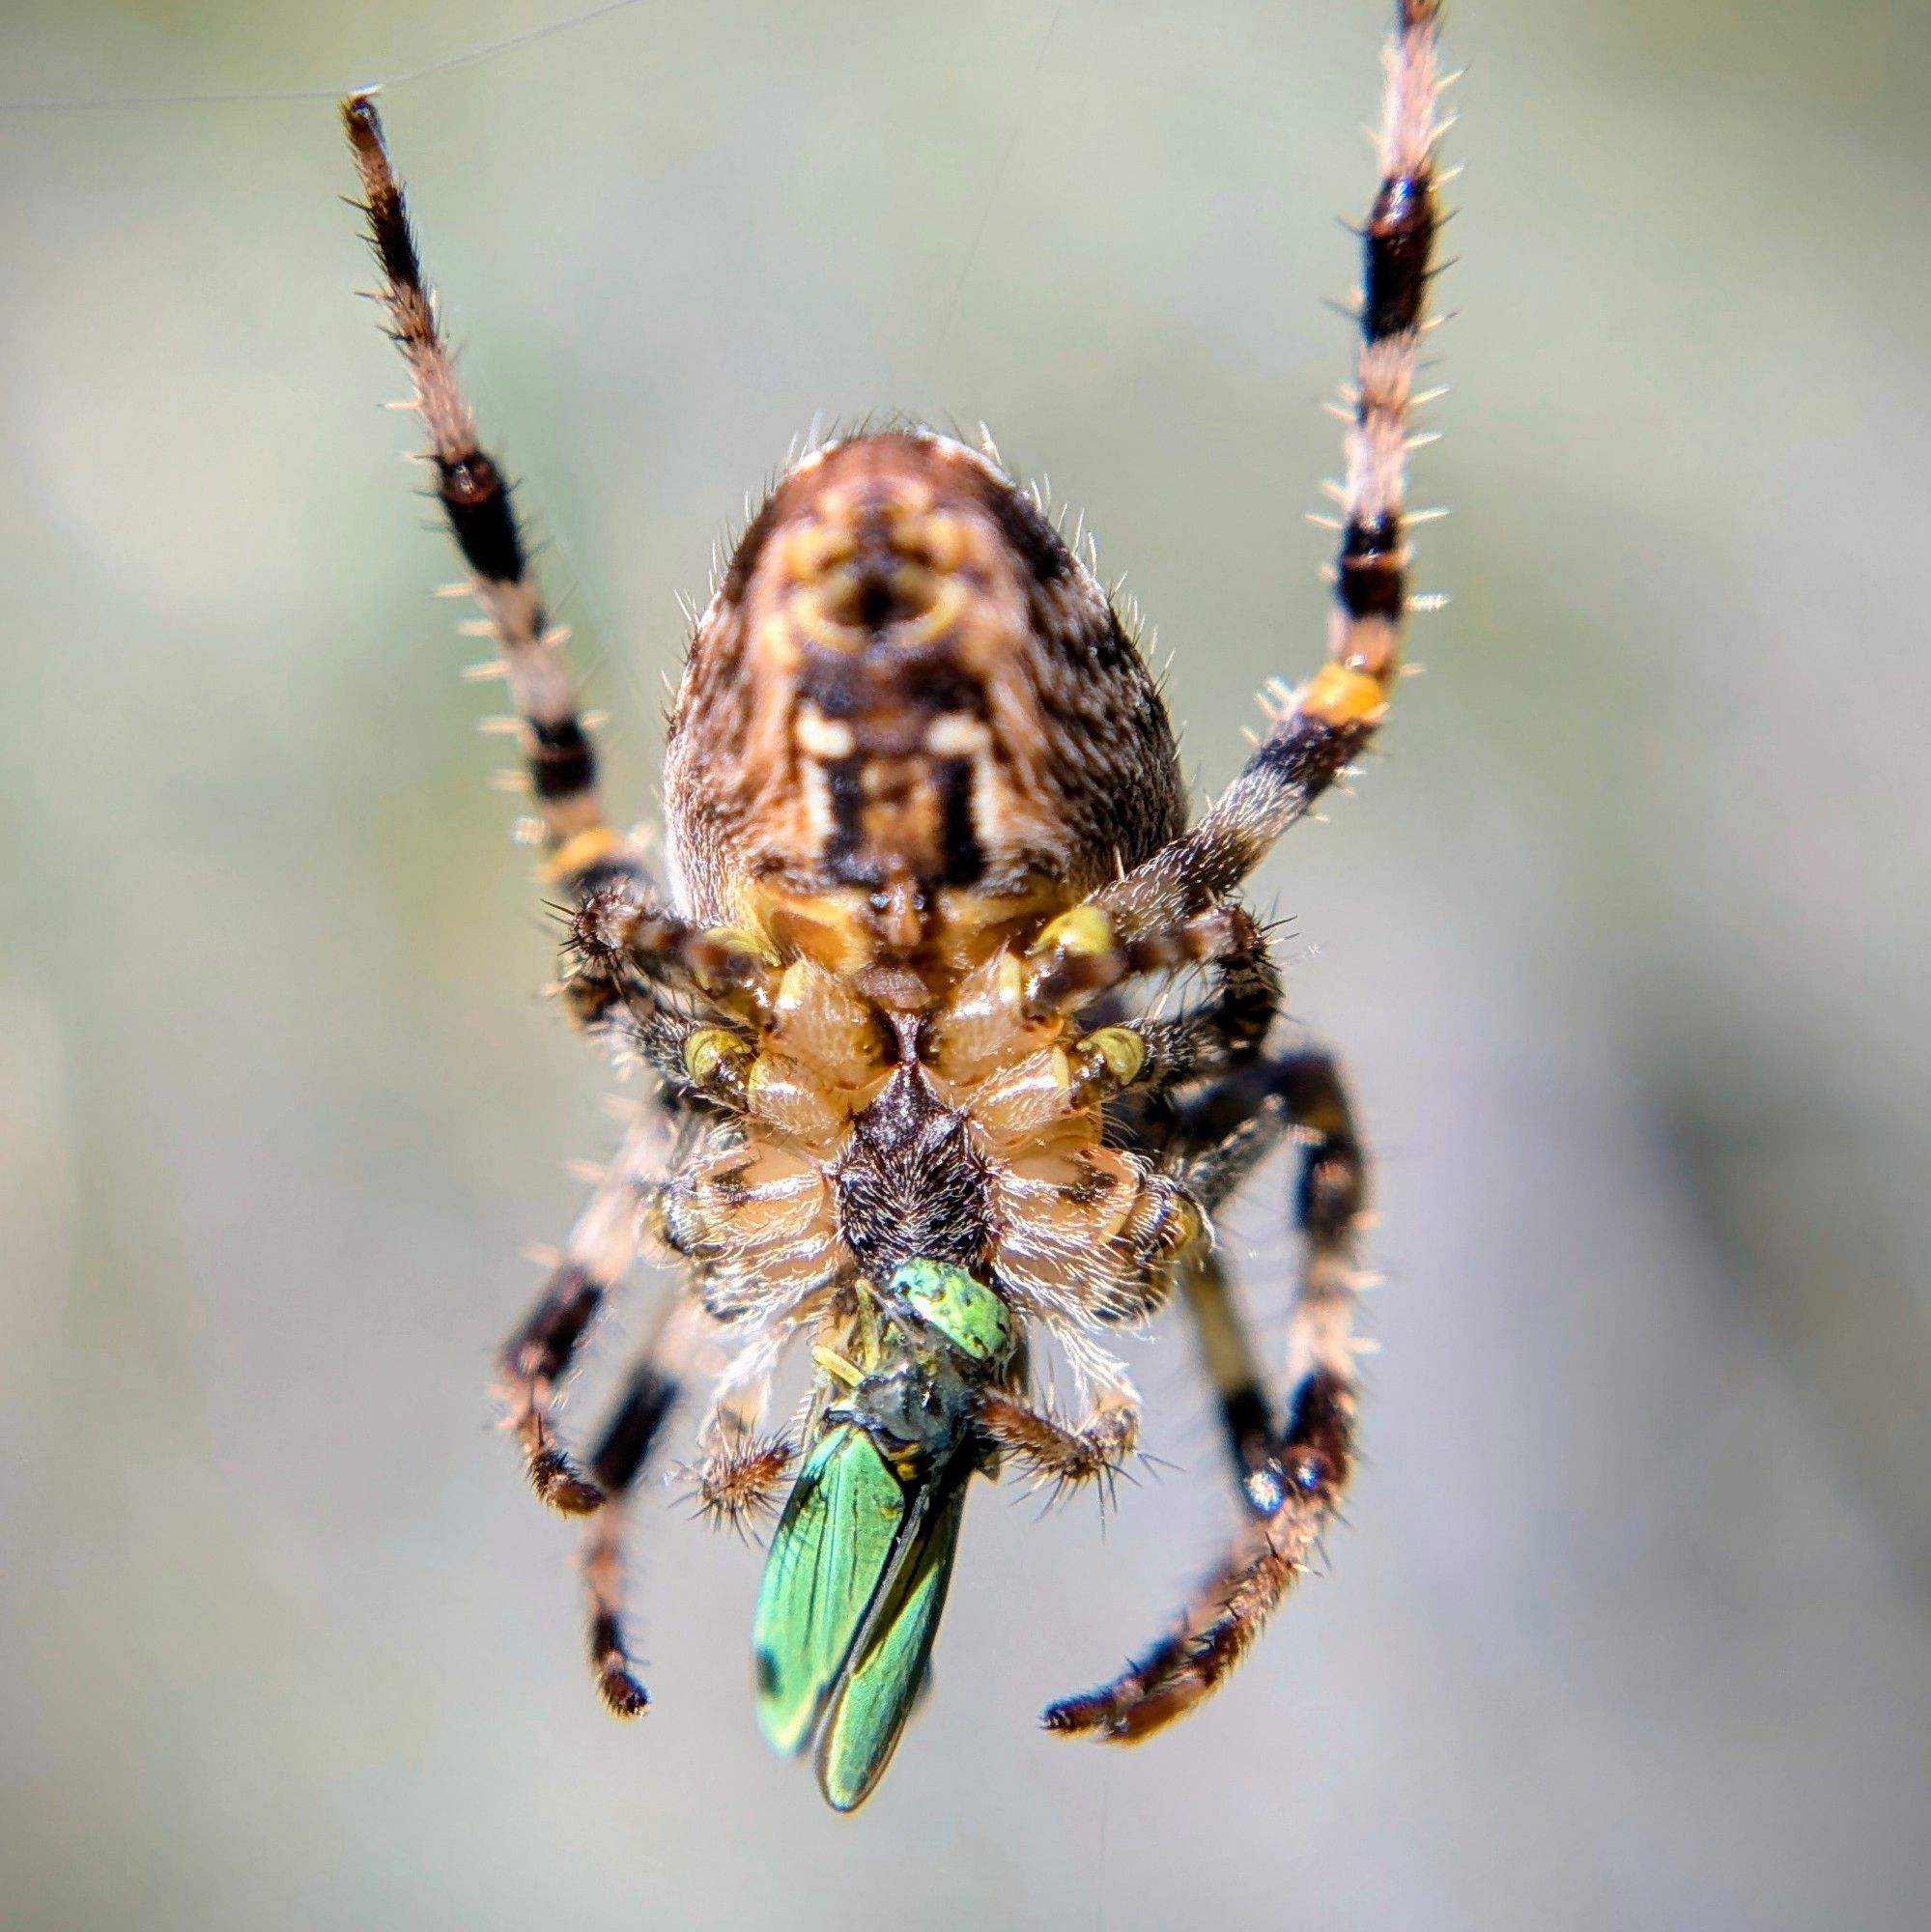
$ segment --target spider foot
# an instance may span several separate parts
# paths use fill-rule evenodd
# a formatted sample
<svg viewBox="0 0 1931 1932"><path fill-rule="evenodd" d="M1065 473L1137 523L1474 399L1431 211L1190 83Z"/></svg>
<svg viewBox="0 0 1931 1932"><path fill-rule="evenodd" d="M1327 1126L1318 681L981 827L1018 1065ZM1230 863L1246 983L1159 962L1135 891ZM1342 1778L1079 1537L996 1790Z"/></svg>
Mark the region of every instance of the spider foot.
<svg viewBox="0 0 1931 1932"><path fill-rule="evenodd" d="M601 1508L608 1498L605 1490L578 1468L566 1453L553 1445L540 1450L529 1459L527 1473L532 1490L545 1504L566 1516L585 1516Z"/></svg>

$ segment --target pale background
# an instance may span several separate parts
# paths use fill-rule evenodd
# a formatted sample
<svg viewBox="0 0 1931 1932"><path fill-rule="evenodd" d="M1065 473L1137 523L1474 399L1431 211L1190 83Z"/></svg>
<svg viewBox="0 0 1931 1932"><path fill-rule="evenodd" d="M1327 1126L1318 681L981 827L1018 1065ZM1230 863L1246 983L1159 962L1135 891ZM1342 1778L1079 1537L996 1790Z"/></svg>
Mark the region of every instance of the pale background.
<svg viewBox="0 0 1931 1932"><path fill-rule="evenodd" d="M979 1494L930 1700L874 1804L842 1822L754 1734L744 1649L757 1559L654 1501L639 1577L653 1714L621 1731L585 1687L565 1529L527 1500L482 1395L493 1348L537 1282L517 1247L559 1233L580 1195L559 1163L604 1149L603 1077L536 996L549 954L445 607L426 597L451 561L408 491L399 370L351 289L367 281L328 100L2 114L0 873L0 1895L18 1927L708 1926L1915 1927L1931 1898L1931 1184L1925 527L1931 17L1917 4L1467 5L1451 21L1463 82L1440 445L1419 459L1424 584L1453 591L1361 794L1292 838L1262 882L1291 933L1295 1009L1349 1053L1384 1165L1367 1466L1330 1560L1218 1702L1138 1754L1043 1739L1034 1715L1151 1634L1228 1522L1210 1410L1176 1333L1135 1351L1166 1473L1111 1524ZM892 405L996 426L1009 461L1085 512L1155 623L1201 781L1232 772L1259 681L1307 668L1322 636L1316 480L1330 469L1350 247L1332 217L1365 209L1380 10L1364 0L644 1L568 34L391 91L386 113L486 419L554 543L544 564L595 663L618 797L649 810L661 690L713 539L811 418ZM320 88L411 69L549 16L520 0L315 9L11 0L0 61L13 95ZM1284 1210L1270 1182L1234 1232L1277 1336Z"/></svg>

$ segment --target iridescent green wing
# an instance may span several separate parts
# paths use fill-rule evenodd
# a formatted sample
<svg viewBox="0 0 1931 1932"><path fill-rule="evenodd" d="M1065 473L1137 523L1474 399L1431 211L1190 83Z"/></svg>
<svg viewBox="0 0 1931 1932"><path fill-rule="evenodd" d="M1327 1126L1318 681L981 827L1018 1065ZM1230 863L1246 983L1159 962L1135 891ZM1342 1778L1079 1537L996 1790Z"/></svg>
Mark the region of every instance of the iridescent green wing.
<svg viewBox="0 0 1931 1932"><path fill-rule="evenodd" d="M838 1684L819 1737L815 1761L821 1789L828 1803L841 1813L853 1810L868 1796L889 1763L923 1680L952 1572L971 1463L959 1457L920 1493L892 1572Z"/></svg>
<svg viewBox="0 0 1931 1932"><path fill-rule="evenodd" d="M802 1749L844 1664L889 1569L909 1504L904 1489L864 1429L846 1423L831 1429L817 1442L797 1478L774 1536L760 1586L753 1630L757 1717L765 1736L778 1750L788 1753Z"/></svg>

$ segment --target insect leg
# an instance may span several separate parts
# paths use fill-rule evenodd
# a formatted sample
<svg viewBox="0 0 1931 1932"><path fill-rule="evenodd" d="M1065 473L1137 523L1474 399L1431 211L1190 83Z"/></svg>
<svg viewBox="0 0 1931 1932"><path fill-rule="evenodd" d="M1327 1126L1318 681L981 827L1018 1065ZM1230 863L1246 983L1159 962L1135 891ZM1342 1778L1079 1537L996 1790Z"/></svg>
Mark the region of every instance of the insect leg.
<svg viewBox="0 0 1931 1932"><path fill-rule="evenodd" d="M800 1324L795 1318L780 1318L753 1344L745 1349L714 1384L710 1406L698 1428L698 1453L692 1468L698 1507L713 1523L731 1527L743 1535L751 1525L777 1510L798 1448L786 1430L766 1430L762 1424L778 1364Z"/></svg>

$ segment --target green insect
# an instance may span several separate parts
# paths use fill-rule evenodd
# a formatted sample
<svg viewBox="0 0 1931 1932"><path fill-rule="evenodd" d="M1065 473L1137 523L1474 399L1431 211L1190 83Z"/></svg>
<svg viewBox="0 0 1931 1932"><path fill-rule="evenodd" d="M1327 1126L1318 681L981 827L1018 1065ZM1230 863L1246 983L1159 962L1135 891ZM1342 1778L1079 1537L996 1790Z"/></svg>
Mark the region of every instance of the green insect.
<svg viewBox="0 0 1931 1932"><path fill-rule="evenodd" d="M901 1264L881 1293L863 1368L821 1350L820 1365L846 1392L823 1411L822 1429L797 1478L774 1536L757 1601L753 1636L759 1723L776 1749L795 1754L815 1741L815 1768L826 1802L843 1813L861 1804L884 1774L923 1683L951 1576L968 1480L985 1463L986 1448L972 1425L978 1392L1004 1370L1014 1349L1009 1317L998 1296L961 1268L929 1260Z"/></svg>

